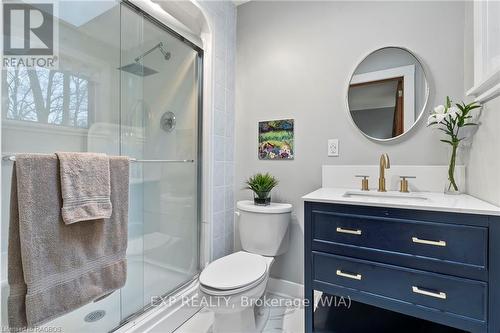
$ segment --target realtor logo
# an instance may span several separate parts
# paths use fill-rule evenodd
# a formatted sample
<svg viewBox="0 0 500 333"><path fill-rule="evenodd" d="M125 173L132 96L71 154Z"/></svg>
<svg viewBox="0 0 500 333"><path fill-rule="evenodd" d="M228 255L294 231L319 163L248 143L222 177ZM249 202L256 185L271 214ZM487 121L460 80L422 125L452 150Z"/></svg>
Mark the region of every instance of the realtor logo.
<svg viewBox="0 0 500 333"><path fill-rule="evenodd" d="M54 56L55 50L54 46L56 26L54 16L54 3L17 3L3 3L3 53L4 57L2 62L4 67L17 67L21 66L32 67L53 67L58 58Z"/></svg>

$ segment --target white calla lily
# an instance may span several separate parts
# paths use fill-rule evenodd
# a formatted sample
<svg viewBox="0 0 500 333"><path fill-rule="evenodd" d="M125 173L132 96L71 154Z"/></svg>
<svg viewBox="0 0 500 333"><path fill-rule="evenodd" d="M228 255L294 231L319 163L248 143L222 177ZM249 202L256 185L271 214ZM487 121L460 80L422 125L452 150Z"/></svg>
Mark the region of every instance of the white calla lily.
<svg viewBox="0 0 500 333"><path fill-rule="evenodd" d="M435 122L436 122L436 118L435 114L431 114L428 118L427 123L427 125L429 125Z"/></svg>
<svg viewBox="0 0 500 333"><path fill-rule="evenodd" d="M448 114L431 114L428 118L428 125L435 123L440 124L447 116L448 118Z"/></svg>
<svg viewBox="0 0 500 333"><path fill-rule="evenodd" d="M444 114L446 110L446 109L443 105L439 105L434 108L434 113L437 114Z"/></svg>

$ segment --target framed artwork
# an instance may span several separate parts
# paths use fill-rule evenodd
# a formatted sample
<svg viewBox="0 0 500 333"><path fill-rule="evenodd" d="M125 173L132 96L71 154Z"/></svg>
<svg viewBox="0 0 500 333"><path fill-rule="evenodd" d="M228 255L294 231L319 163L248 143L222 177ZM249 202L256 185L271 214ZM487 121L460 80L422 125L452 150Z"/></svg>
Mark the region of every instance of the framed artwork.
<svg viewBox="0 0 500 333"><path fill-rule="evenodd" d="M294 119L284 119L282 120L263 121L259 122L258 140L259 142L258 155L260 160L289 160L294 158Z"/></svg>

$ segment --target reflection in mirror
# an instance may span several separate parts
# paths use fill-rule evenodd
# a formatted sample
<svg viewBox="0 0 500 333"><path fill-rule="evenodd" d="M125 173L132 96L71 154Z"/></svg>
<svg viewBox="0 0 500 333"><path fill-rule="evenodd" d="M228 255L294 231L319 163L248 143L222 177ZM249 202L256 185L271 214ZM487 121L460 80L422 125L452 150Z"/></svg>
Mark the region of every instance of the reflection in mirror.
<svg viewBox="0 0 500 333"><path fill-rule="evenodd" d="M348 93L348 100L349 112L354 123L362 133L372 139L379 140L388 140L400 136L409 131L422 115L428 96L428 86L423 67L415 56L406 49L394 47L385 47L370 54L358 65L351 78Z"/></svg>

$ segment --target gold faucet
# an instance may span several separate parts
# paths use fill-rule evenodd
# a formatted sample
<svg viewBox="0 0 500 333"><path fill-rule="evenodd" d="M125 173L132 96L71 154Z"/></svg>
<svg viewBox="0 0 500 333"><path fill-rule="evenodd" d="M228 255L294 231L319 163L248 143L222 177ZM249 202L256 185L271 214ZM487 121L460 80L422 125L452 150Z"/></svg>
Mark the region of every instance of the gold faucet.
<svg viewBox="0 0 500 333"><path fill-rule="evenodd" d="M385 169L389 169L390 167L390 162L389 157L387 153L385 153L381 155L380 159L380 163L379 184L378 191L381 192L386 192L386 190Z"/></svg>

